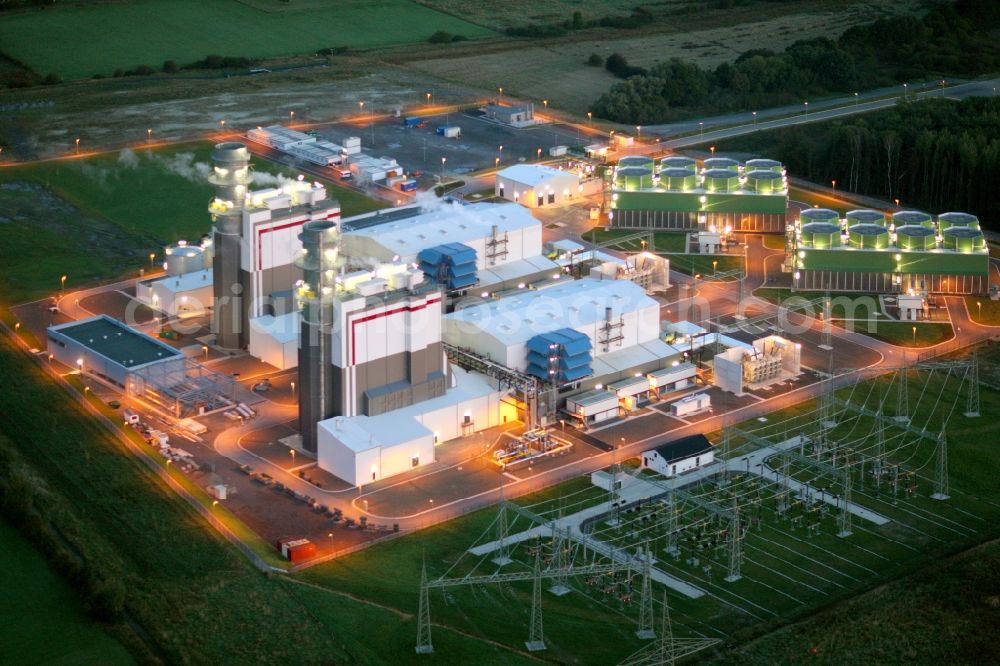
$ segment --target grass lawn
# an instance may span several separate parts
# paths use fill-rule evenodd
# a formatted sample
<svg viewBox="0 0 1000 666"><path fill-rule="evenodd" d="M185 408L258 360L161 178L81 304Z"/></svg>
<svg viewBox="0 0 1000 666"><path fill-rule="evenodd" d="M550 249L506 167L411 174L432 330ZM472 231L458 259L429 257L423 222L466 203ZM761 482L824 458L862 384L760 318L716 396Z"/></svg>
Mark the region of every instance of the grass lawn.
<svg viewBox="0 0 1000 666"><path fill-rule="evenodd" d="M742 255L712 255L690 254L674 254L657 252L670 260L670 269L691 275L699 275L704 278L709 278L714 274L737 270L743 266Z"/></svg>
<svg viewBox="0 0 1000 666"><path fill-rule="evenodd" d="M214 190L206 181L212 147L211 142L195 142L151 150L124 151L78 160L62 160L0 169L0 268L0 299L7 303L22 302L51 291L64 273L68 276L66 287L113 278L148 265L148 254L153 251L162 259L163 246L180 239L195 240L212 229L206 206ZM344 217L367 212L386 205L353 191L327 183L329 194L340 201ZM252 162L256 172L294 176L295 169L255 157Z"/></svg>
<svg viewBox="0 0 1000 666"><path fill-rule="evenodd" d="M288 4L275 0L255 0L251 3L234 0L138 0L127 3L72 6L13 14L0 21L0 41L4 53L23 62L40 74L56 72L66 79L78 79L96 74L109 75L117 68L130 69L143 64L159 69L165 60L174 60L183 65L197 61L210 54L258 58L309 54L328 47L367 48L426 41L438 29L473 39L496 34L491 30L407 0L344 0L335 3L297 0ZM72 48L52 48L56 44L72 44Z"/></svg>
<svg viewBox="0 0 1000 666"><path fill-rule="evenodd" d="M831 301L831 314L834 319L870 319L877 313L882 313L880 302L877 295L846 292L842 293L830 293ZM826 295L822 292L794 292L790 289L765 287L754 290L755 296L776 304L781 304L793 298L798 302L815 300ZM822 305L814 311L817 316L822 315Z"/></svg>
<svg viewBox="0 0 1000 666"><path fill-rule="evenodd" d="M134 660L125 649L84 613L79 600L68 585L54 574L38 552L9 524L0 520L0 579L4 592L0 605L0 642L4 647L5 660L11 663L72 663L131 664Z"/></svg>
<svg viewBox="0 0 1000 666"><path fill-rule="evenodd" d="M973 296L968 294L965 299L968 310L972 319L978 323L987 325L1000 326L1000 301L991 300L988 296L979 295Z"/></svg>
<svg viewBox="0 0 1000 666"><path fill-rule="evenodd" d="M938 323L918 322L914 324L909 322L887 321L885 322L854 322L854 330L880 340L896 345L906 347L928 347L951 339L954 333L951 325L947 323ZM844 325L843 322L833 321L838 325Z"/></svg>
<svg viewBox="0 0 1000 666"><path fill-rule="evenodd" d="M655 247L658 253L669 252L684 252L687 234L683 232L653 232ZM581 235L584 240L594 243L611 244L615 239L637 234L642 232L638 230L614 229L606 230L601 227L595 227ZM623 251L642 251L641 238L616 245L611 246Z"/></svg>
<svg viewBox="0 0 1000 666"><path fill-rule="evenodd" d="M762 234L764 247L775 250L785 250L785 236L782 234Z"/></svg>

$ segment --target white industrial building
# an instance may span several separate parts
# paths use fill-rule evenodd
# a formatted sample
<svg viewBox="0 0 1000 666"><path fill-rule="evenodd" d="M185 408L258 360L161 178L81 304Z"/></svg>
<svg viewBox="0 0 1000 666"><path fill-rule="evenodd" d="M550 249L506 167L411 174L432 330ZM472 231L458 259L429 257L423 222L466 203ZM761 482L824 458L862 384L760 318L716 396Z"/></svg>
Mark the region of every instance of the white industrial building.
<svg viewBox="0 0 1000 666"><path fill-rule="evenodd" d="M281 370L292 368L298 365L299 321L299 314L296 310L280 315L265 315L251 320L248 350L251 355Z"/></svg>
<svg viewBox="0 0 1000 666"><path fill-rule="evenodd" d="M697 468L706 466L714 461L714 451L712 445L705 436L699 434L671 442L643 452L642 456L642 467L649 469L665 476L676 476Z"/></svg>
<svg viewBox="0 0 1000 666"><path fill-rule="evenodd" d="M211 269L202 269L193 272L161 278L141 281L136 284L136 299L146 305L169 316L177 316L202 314L211 307L213 300L213 278Z"/></svg>
<svg viewBox="0 0 1000 666"><path fill-rule="evenodd" d="M355 258L377 262L416 263L422 251L448 244L461 244L474 251L478 286L482 288L501 289L560 274L559 265L542 255L542 230L540 222L523 208L505 204L484 204L464 205L453 203L429 209L415 206L361 215L344 220L342 242L345 254Z"/></svg>
<svg viewBox="0 0 1000 666"><path fill-rule="evenodd" d="M496 176L495 187L495 195L531 208L541 207L549 205L562 205L580 196L581 187L578 174L543 165L518 164L499 171Z"/></svg>
<svg viewBox="0 0 1000 666"><path fill-rule="evenodd" d="M800 373L801 344L792 342L784 338L774 335L754 341L751 345L734 346L714 356L714 384L722 389L742 396L745 390L763 388L775 383L798 377Z"/></svg>
<svg viewBox="0 0 1000 666"><path fill-rule="evenodd" d="M320 467L355 485L376 481L435 461L434 446L515 419L517 415L514 405L504 401L506 393L495 388L487 377L451 367L451 384L443 395L375 416L336 417L319 422L317 459Z"/></svg>
<svg viewBox="0 0 1000 666"><path fill-rule="evenodd" d="M564 329L571 329L585 336L589 343L591 356L584 379L573 378L581 389L603 388L602 384L657 370L682 356L683 352L659 339L659 304L647 295L641 287L629 281L584 279L560 282L539 291L529 290L455 311L445 316L444 341L523 373L529 369L529 341L541 335Z"/></svg>

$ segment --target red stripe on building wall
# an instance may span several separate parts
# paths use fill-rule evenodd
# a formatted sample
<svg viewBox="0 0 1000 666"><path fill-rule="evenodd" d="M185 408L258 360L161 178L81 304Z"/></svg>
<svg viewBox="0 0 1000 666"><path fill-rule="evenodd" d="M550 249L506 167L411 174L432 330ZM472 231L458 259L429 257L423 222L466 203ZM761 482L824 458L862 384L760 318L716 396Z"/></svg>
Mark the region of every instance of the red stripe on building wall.
<svg viewBox="0 0 1000 666"><path fill-rule="evenodd" d="M430 305L441 302L441 298L427 300L424 304L417 306L405 306L380 313L373 314L358 318L351 321L351 365L356 365L356 335L355 326L360 323L364 323L403 312L414 312L424 309Z"/></svg>
<svg viewBox="0 0 1000 666"><path fill-rule="evenodd" d="M310 221L308 217L299 221L293 222L286 224L262 229L257 232L258 266L258 270L263 270L262 265L262 242L264 234L297 226L301 226ZM328 215L325 219L328 220L340 217L340 211L339 210Z"/></svg>

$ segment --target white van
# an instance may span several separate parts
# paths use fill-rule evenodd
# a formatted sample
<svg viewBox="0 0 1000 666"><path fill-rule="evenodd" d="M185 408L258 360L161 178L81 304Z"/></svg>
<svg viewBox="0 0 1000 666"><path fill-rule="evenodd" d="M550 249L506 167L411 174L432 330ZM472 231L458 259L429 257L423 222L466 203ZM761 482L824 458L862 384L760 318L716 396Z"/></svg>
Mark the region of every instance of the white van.
<svg viewBox="0 0 1000 666"><path fill-rule="evenodd" d="M124 421L126 425L137 425L140 421L140 417L138 413L130 409L126 409L124 412Z"/></svg>

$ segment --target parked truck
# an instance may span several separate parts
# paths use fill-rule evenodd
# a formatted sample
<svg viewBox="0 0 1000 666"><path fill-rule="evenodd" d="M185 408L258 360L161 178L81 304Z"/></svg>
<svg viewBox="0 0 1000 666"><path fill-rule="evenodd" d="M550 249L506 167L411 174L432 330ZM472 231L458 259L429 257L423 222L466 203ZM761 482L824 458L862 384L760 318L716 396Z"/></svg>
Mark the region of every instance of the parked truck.
<svg viewBox="0 0 1000 666"><path fill-rule="evenodd" d="M403 126L407 128L416 127L422 124L422 119L419 117L405 117L403 122Z"/></svg>
<svg viewBox="0 0 1000 666"><path fill-rule="evenodd" d="M417 190L417 181L412 179L407 179L409 180L404 180L399 183L399 187L400 191L405 192L413 192Z"/></svg>
<svg viewBox="0 0 1000 666"><path fill-rule="evenodd" d="M448 125L444 126L440 126L435 129L437 134L446 138L459 138L461 135L461 128L458 126L453 126Z"/></svg>

